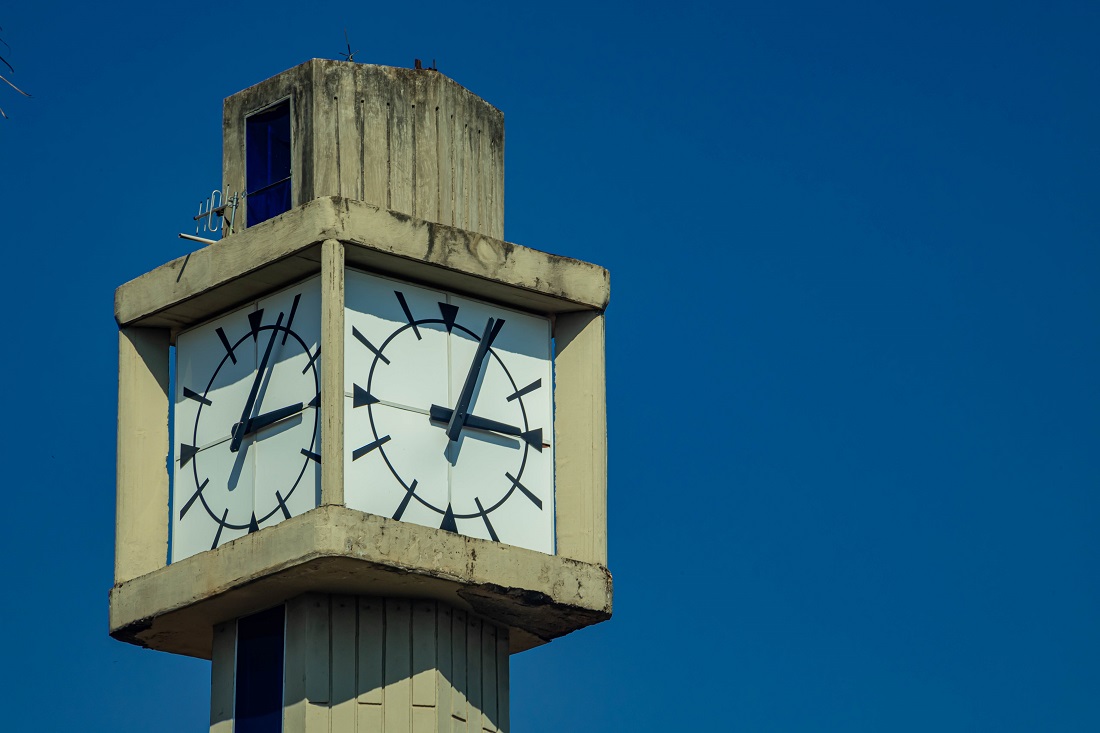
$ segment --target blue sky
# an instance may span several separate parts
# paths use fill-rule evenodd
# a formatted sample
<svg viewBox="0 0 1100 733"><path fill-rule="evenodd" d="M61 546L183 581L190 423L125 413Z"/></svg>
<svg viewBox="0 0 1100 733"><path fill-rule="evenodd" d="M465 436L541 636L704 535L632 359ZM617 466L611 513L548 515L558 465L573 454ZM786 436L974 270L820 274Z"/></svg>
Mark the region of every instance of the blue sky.
<svg viewBox="0 0 1100 733"><path fill-rule="evenodd" d="M1100 304L1100 55L1100 6L1085 2L893 3L389 3L88 4L43 1L0 10L14 81L35 96L30 101L0 88L0 186L9 340L0 369L9 394L4 455L7 516L0 539L7 590L2 608L11 728L194 732L206 726L209 665L116 643L107 636L107 592L112 582L116 333L111 302L115 286L190 250L181 239L199 199L220 185L221 98L312 57L339 58L347 27L358 61L404 66L422 58L505 112L507 240L599 263L613 273L608 342L610 567L616 584L613 620L513 658L513 731L1094 731L1100 729Z"/></svg>

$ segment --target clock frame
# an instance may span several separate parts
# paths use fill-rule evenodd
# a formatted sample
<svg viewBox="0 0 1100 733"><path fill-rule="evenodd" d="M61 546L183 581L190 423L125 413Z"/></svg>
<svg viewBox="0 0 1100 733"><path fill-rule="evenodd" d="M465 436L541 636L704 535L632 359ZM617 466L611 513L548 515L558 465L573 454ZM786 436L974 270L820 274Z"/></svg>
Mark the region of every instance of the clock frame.
<svg viewBox="0 0 1100 733"><path fill-rule="evenodd" d="M171 557L174 562L306 511L318 505L319 474L320 328L320 295L318 278L313 278L180 333L176 340L175 429Z"/></svg>
<svg viewBox="0 0 1100 733"><path fill-rule="evenodd" d="M551 326L548 318L446 292L350 269L345 276L345 490L346 506L465 535L553 553L553 428ZM472 378L469 415L450 438L451 419L467 381ZM477 363L479 344L491 339Z"/></svg>

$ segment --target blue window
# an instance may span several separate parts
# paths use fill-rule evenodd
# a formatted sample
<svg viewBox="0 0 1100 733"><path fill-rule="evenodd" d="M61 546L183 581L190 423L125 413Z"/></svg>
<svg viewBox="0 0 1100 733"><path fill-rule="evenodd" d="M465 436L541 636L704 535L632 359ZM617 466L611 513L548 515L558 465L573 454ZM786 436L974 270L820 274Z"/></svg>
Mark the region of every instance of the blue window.
<svg viewBox="0 0 1100 733"><path fill-rule="evenodd" d="M251 616L240 618L237 622L237 637L234 724L234 733L279 733L282 729L285 606L279 606Z"/></svg>
<svg viewBox="0 0 1100 733"><path fill-rule="evenodd" d="M285 100L246 118L246 177L247 199L247 226L252 226L291 209L291 163L290 100Z"/></svg>

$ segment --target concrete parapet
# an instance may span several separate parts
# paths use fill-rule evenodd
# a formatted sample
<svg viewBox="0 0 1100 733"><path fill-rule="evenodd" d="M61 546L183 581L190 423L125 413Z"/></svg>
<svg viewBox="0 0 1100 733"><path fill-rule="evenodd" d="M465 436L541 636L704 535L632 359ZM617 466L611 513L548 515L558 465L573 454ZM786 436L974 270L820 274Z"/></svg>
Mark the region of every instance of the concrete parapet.
<svg viewBox="0 0 1100 733"><path fill-rule="evenodd" d="M117 639L168 652L210 659L214 625L256 612L306 592L436 599L512 630L510 652L519 652L611 617L612 585L610 573L602 566L446 532L363 513L340 506L322 506L291 519L113 587L110 596L110 634Z"/></svg>

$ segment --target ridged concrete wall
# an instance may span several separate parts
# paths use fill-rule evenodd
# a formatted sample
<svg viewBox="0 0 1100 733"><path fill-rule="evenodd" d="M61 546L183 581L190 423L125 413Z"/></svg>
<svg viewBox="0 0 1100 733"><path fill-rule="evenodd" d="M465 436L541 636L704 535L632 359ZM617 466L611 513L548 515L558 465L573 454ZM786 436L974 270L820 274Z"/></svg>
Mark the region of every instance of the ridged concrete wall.
<svg viewBox="0 0 1100 733"><path fill-rule="evenodd" d="M287 97L291 99L293 164L292 199L295 206L323 196L339 196L363 201L386 209L504 239L504 125L502 112L438 72L314 59L225 99L223 184L231 192L244 190L245 117ZM245 218L237 212L238 230Z"/></svg>
<svg viewBox="0 0 1100 733"><path fill-rule="evenodd" d="M507 733L509 713L508 632L445 603L404 599L311 594L287 602L283 731L291 733ZM235 622L216 626L212 672L211 733L227 733L232 730Z"/></svg>

